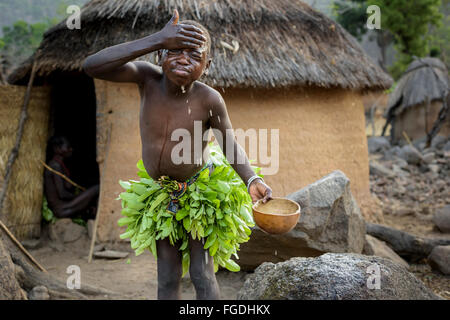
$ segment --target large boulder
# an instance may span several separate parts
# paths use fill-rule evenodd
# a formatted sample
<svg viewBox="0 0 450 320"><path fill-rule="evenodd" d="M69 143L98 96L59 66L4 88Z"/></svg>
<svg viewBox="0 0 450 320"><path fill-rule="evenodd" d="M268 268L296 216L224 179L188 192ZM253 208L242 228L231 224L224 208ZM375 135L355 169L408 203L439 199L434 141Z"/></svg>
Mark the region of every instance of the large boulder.
<svg viewBox="0 0 450 320"><path fill-rule="evenodd" d="M406 161L410 164L416 165L420 164L423 160L422 154L414 147L410 145L404 145L400 150L398 154L398 156Z"/></svg>
<svg viewBox="0 0 450 320"><path fill-rule="evenodd" d="M409 264L394 251L384 242L372 236L367 234L365 243L363 251L363 254L368 255L372 255L389 259L399 264L404 266L405 268L409 269Z"/></svg>
<svg viewBox="0 0 450 320"><path fill-rule="evenodd" d="M306 258L296 257L282 263L265 263L258 267L253 274L248 277L237 296L238 300L258 300L262 299L273 300L422 300L443 299L429 290L426 286L404 267L385 258L348 253L343 254L328 253L315 258Z"/></svg>
<svg viewBox="0 0 450 320"><path fill-rule="evenodd" d="M444 274L449 275L450 275L450 245L446 245L448 246L438 246L434 247L427 259L428 263L433 269L438 270Z"/></svg>
<svg viewBox="0 0 450 320"><path fill-rule="evenodd" d="M64 219L59 219L54 223L51 224L49 230L49 236L51 240L60 243L66 243L73 242L79 239L83 236L87 234L87 230L86 228L75 223L69 218L62 218Z"/></svg>
<svg viewBox="0 0 450 320"><path fill-rule="evenodd" d="M442 208L438 209L434 214L433 217L433 221L437 227L440 231L446 233L450 233L450 205L447 205Z"/></svg>
<svg viewBox="0 0 450 320"><path fill-rule="evenodd" d="M365 240L365 222L361 215L360 210L350 191L350 180L340 171L335 171L316 182L285 197L299 203L301 207L301 215L295 228L286 234L278 235L270 235L257 227L253 228L251 237L248 242L241 245L239 264L243 270L252 270L264 262L277 262L286 260L292 257L304 256L308 257L320 255L327 252L350 252L361 253L363 249Z"/></svg>
<svg viewBox="0 0 450 320"><path fill-rule="evenodd" d="M380 136L376 136L374 137L370 137L367 142L368 142L368 149L369 153L383 152L391 147L391 145L389 141L386 137Z"/></svg>

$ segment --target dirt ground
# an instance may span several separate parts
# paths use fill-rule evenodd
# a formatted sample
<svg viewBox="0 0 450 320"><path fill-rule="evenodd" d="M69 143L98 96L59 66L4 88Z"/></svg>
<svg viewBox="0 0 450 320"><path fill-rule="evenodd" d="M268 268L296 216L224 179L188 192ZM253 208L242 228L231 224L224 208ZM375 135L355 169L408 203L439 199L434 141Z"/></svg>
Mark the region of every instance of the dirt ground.
<svg viewBox="0 0 450 320"><path fill-rule="evenodd" d="M30 250L31 254L47 269L49 273L66 282L69 275L67 271L68 266L73 265L79 266L81 271L81 286L84 283L106 289L119 294L112 296L99 296L98 299L157 299L157 269L154 257L148 251L136 257L128 243L106 243L104 248L109 249L129 252L129 257L115 260L93 259L91 263L87 263L90 241L86 235L75 242L65 244L63 248L55 246L48 239L44 228L41 244L38 249ZM414 216L401 216L385 215L385 224L420 236L433 237L450 237L450 235L444 235L435 229L431 219L419 219ZM411 264L410 270L430 288L436 293L447 299L450 299L450 277L434 272L424 261L418 264ZM217 273L217 277L221 292L221 298L234 300L239 290L242 286L248 273L240 272L235 273L221 270ZM182 299L195 299L195 292L188 273L182 280Z"/></svg>
<svg viewBox="0 0 450 320"><path fill-rule="evenodd" d="M431 219L431 215L426 217L422 216L418 217L414 215L400 216L390 215L384 214L384 224L415 235L430 238L443 238L450 239L450 234L445 234L438 231ZM446 276L436 271L432 270L425 260L415 264L410 264L410 271L435 293L450 301L450 276Z"/></svg>
<svg viewBox="0 0 450 320"><path fill-rule="evenodd" d="M157 299L157 268L155 259L149 251L135 257L134 251L130 248L129 243L120 242L114 243L105 243L105 249L130 252L127 258L112 260L94 258L88 264L88 257L90 245L89 237L85 236L72 243L66 243L63 247L52 244L48 238L44 229L39 248L29 251L49 273L66 283L69 276L66 269L71 265L80 266L81 276L81 286L85 283L89 285L98 287L119 293L113 296L99 296L98 299L112 299L116 300L127 299L137 300L144 299ZM231 272L219 270L216 274L220 289L222 299L232 300L236 299L236 295L245 280L247 272ZM182 299L195 299L195 291L187 273L182 281L181 294Z"/></svg>

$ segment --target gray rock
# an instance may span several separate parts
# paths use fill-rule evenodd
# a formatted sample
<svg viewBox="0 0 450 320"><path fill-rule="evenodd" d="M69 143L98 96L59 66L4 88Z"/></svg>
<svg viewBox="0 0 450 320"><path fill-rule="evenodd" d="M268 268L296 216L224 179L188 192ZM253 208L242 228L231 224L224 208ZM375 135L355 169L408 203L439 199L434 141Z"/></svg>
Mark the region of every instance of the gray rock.
<svg viewBox="0 0 450 320"><path fill-rule="evenodd" d="M20 243L27 249L30 250L37 249L42 246L41 243L40 239L26 239L28 240L24 240Z"/></svg>
<svg viewBox="0 0 450 320"><path fill-rule="evenodd" d="M59 219L54 223L50 225L49 230L49 235L50 239L54 241L66 243L73 242L79 239L88 232L87 231L86 228L77 224L72 222L71 218L66 218L62 219Z"/></svg>
<svg viewBox="0 0 450 320"><path fill-rule="evenodd" d="M416 165L420 164L423 160L423 158L420 152L414 147L410 145L404 145L400 150L398 154L398 156L406 161L410 164L414 164Z"/></svg>
<svg viewBox="0 0 450 320"><path fill-rule="evenodd" d="M422 137L415 139L412 141L415 148L416 148L421 151L425 149L426 147L427 138L426 136L422 136ZM406 143L405 141L404 143Z"/></svg>
<svg viewBox="0 0 450 320"><path fill-rule="evenodd" d="M258 267L253 274L248 277L243 286L237 295L238 300L258 300L262 299L275 300L422 300L443 299L436 295L404 267L384 258L349 253L343 254L328 253L315 258L304 258L296 257L284 262L275 264L271 263L265 263ZM375 280L379 274L379 281Z"/></svg>
<svg viewBox="0 0 450 320"><path fill-rule="evenodd" d="M50 298L49 293L47 287L43 286L35 286L28 294L28 299L31 300L49 300Z"/></svg>
<svg viewBox="0 0 450 320"><path fill-rule="evenodd" d="M445 145L448 140L446 137L440 135L436 135L431 142L431 145L433 148L440 149Z"/></svg>
<svg viewBox="0 0 450 320"><path fill-rule="evenodd" d="M395 164L393 164L392 168L392 172L397 176L404 177L406 177L410 176L410 173L404 170L397 165Z"/></svg>
<svg viewBox="0 0 450 320"><path fill-rule="evenodd" d="M364 254L377 256L389 259L396 263L401 265L408 269L409 269L409 264L394 251L384 242L372 236L367 234L366 236L366 240L363 251Z"/></svg>
<svg viewBox="0 0 450 320"><path fill-rule="evenodd" d="M389 149L384 152L383 160L387 160L389 161L394 160L399 157L398 156L400 152L401 148L399 146L395 146L390 149Z"/></svg>
<svg viewBox="0 0 450 320"><path fill-rule="evenodd" d="M450 139L449 142L448 140L444 146L443 146L442 150L445 152L450 152Z"/></svg>
<svg viewBox="0 0 450 320"><path fill-rule="evenodd" d="M436 164L429 164L428 167L431 172L435 174L438 174L440 170L440 166Z"/></svg>
<svg viewBox="0 0 450 320"><path fill-rule="evenodd" d="M435 160L435 153L433 152L429 152L424 154L423 159L425 163L430 164Z"/></svg>
<svg viewBox="0 0 450 320"><path fill-rule="evenodd" d="M103 244L97 244L99 245L95 245L93 251L93 252L97 252L105 250L105 245Z"/></svg>
<svg viewBox="0 0 450 320"><path fill-rule="evenodd" d="M369 153L383 152L391 147L389 140L385 137L379 136L375 136L377 137L370 137L367 142L368 143L368 147Z"/></svg>
<svg viewBox="0 0 450 320"><path fill-rule="evenodd" d="M449 275L450 275L450 246L435 246L427 259L429 265L434 269L438 270L444 274Z"/></svg>
<svg viewBox="0 0 450 320"><path fill-rule="evenodd" d="M394 163L400 168L402 169L406 169L408 166L408 164L405 160L398 157L395 157L394 159Z"/></svg>
<svg viewBox="0 0 450 320"><path fill-rule="evenodd" d="M106 250L104 251L94 252L93 256L97 258L114 259L119 259L127 257L129 254L129 252L125 252L110 250Z"/></svg>
<svg viewBox="0 0 450 320"><path fill-rule="evenodd" d="M450 205L447 205L442 208L438 209L434 214L433 217L433 221L434 223L438 228L441 232L450 233Z"/></svg>
<svg viewBox="0 0 450 320"><path fill-rule="evenodd" d="M370 174L374 175L390 177L396 176L394 171L389 169L377 161L375 160L370 160L369 165Z"/></svg>
<svg viewBox="0 0 450 320"><path fill-rule="evenodd" d="M252 270L262 263L267 261L276 262L283 261L295 256L317 256L326 252L350 252L361 253L365 242L365 222L361 215L360 210L350 191L350 180L340 171L335 171L310 185L285 197L298 203L302 206L299 220L295 228L286 234L272 235L266 233L257 227L253 228L249 241L242 244L239 253L239 264L243 270Z"/></svg>

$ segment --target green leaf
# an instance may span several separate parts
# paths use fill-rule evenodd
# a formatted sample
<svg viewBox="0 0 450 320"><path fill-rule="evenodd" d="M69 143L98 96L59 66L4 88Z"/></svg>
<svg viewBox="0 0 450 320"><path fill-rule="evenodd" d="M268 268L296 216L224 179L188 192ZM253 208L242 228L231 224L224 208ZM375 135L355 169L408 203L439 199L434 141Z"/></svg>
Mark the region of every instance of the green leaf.
<svg viewBox="0 0 450 320"><path fill-rule="evenodd" d="M223 218L222 210L220 209L216 209L216 218L219 220Z"/></svg>
<svg viewBox="0 0 450 320"><path fill-rule="evenodd" d="M131 186L130 182L126 181L119 180L119 184L122 185L120 186L126 190L128 190L132 187Z"/></svg>
<svg viewBox="0 0 450 320"><path fill-rule="evenodd" d="M191 221L190 217L187 217L183 219L183 225L187 232L190 232L191 228Z"/></svg>
<svg viewBox="0 0 450 320"><path fill-rule="evenodd" d="M157 189L159 188L152 188L148 190L147 190L138 197L138 201L142 202L149 197L154 193L159 190Z"/></svg>
<svg viewBox="0 0 450 320"><path fill-rule="evenodd" d="M197 230L197 234L198 232L199 237L204 237L204 230L201 224L197 224L196 228Z"/></svg>
<svg viewBox="0 0 450 320"><path fill-rule="evenodd" d="M130 230L124 233L119 236L121 238L119 239L124 239L129 238L134 235L135 231L136 230Z"/></svg>
<svg viewBox="0 0 450 320"><path fill-rule="evenodd" d="M159 194L154 201L153 201L149 210L151 212L162 202L169 197L169 194L165 192Z"/></svg>
<svg viewBox="0 0 450 320"><path fill-rule="evenodd" d="M214 257L219 247L219 242L217 241L215 241L213 245L209 248L210 255L213 257Z"/></svg>
<svg viewBox="0 0 450 320"><path fill-rule="evenodd" d="M131 191L132 191L138 195L140 196L146 192L147 192L147 188L143 185L139 183L133 183L131 186Z"/></svg>
<svg viewBox="0 0 450 320"><path fill-rule="evenodd" d="M151 237L150 249L155 258L156 260L157 258L157 254L156 241L154 236Z"/></svg>
<svg viewBox="0 0 450 320"><path fill-rule="evenodd" d="M229 259L225 262L225 266L229 271L236 272L240 271L240 266L234 261L230 259Z"/></svg>
<svg viewBox="0 0 450 320"><path fill-rule="evenodd" d="M188 241L189 243L188 239L185 239L182 244L179 250L182 251L186 249L188 245Z"/></svg>
<svg viewBox="0 0 450 320"><path fill-rule="evenodd" d="M142 171L146 172L146 170L144 166L143 161L141 158L137 163L137 165L136 165L139 170Z"/></svg>
<svg viewBox="0 0 450 320"><path fill-rule="evenodd" d="M130 208L124 208L123 210L122 208L121 214L128 217L131 217L142 214L138 211Z"/></svg>
<svg viewBox="0 0 450 320"><path fill-rule="evenodd" d="M135 221L135 219L133 218L128 217L124 217L118 220L118 225L121 226L127 225Z"/></svg>
<svg viewBox="0 0 450 320"><path fill-rule="evenodd" d="M183 252L182 257L182 277L189 271L190 259L190 255L188 250L187 250Z"/></svg>
<svg viewBox="0 0 450 320"><path fill-rule="evenodd" d="M179 221L185 218L189 213L189 211L184 208L183 208L179 210L178 211L176 215L176 220Z"/></svg>
<svg viewBox="0 0 450 320"><path fill-rule="evenodd" d="M119 196L119 198L128 202L133 201L138 201L138 195L134 193L130 192L122 192Z"/></svg>
<svg viewBox="0 0 450 320"><path fill-rule="evenodd" d="M253 226L254 225L254 221L252 215L251 216L250 211L246 206L242 205L240 209L240 215L244 220L246 223Z"/></svg>
<svg viewBox="0 0 450 320"><path fill-rule="evenodd" d="M211 235L214 229L214 226L211 224L209 224L209 225L205 232L205 237L210 235L210 233Z"/></svg>
<svg viewBox="0 0 450 320"><path fill-rule="evenodd" d="M133 201L127 201L127 204L130 209L133 209L138 211L144 208L145 206L145 204L141 202Z"/></svg>
<svg viewBox="0 0 450 320"><path fill-rule="evenodd" d="M204 249L207 249L212 246L217 239L217 234L213 233L207 238L207 240L204 246Z"/></svg>

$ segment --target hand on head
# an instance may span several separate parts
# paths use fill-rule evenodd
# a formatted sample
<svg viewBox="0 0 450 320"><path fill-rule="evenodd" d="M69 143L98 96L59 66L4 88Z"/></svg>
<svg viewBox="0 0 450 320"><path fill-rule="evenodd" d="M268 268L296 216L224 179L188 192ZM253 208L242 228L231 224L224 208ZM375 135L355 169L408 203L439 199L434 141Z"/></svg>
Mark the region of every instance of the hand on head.
<svg viewBox="0 0 450 320"><path fill-rule="evenodd" d="M161 34L163 38L163 49L179 49L190 48L195 49L200 48L206 44L207 38L203 35L203 31L199 28L195 26L186 24L178 24L179 19L179 15L177 10L175 9L172 17L170 20L161 31Z"/></svg>

